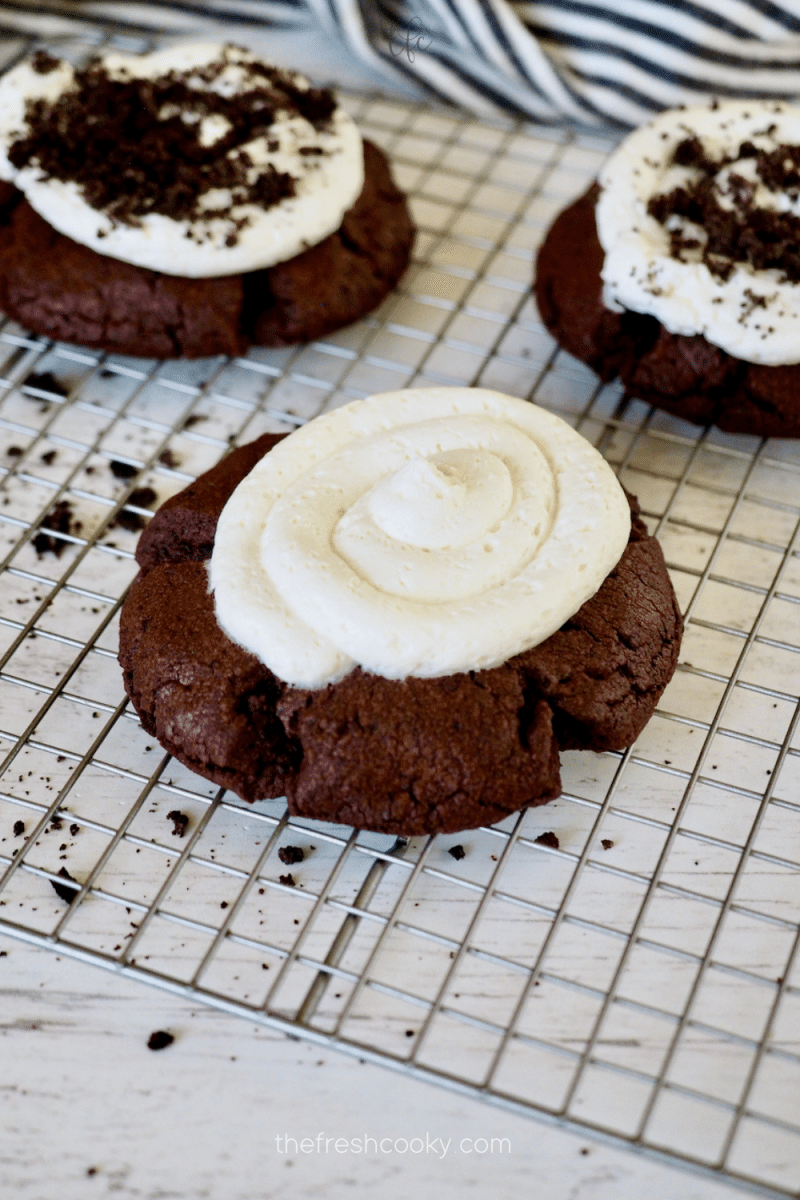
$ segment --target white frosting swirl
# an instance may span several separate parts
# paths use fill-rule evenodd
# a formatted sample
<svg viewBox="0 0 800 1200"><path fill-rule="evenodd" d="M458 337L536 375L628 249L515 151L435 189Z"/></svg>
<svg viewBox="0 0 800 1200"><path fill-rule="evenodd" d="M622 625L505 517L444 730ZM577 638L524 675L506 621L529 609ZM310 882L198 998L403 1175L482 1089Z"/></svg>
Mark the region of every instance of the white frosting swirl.
<svg viewBox="0 0 800 1200"><path fill-rule="evenodd" d="M231 205L232 193L218 187L206 195L210 212L207 219L177 220L157 212L146 213L136 224L126 224L89 205L77 183L49 177L35 164L18 169L9 161L8 150L26 129L26 102L42 99L51 104L75 85L75 70L66 61L44 74L26 60L0 78L0 178L15 183L38 213L58 231L104 255L163 273L188 277L213 277L265 268L287 260L336 231L364 184L363 151L360 135L350 117L337 106L327 127L319 130L303 117L280 109L269 131L227 153L250 156L249 185L271 169L295 177L295 194L266 209L251 202ZM254 55L237 47L190 43L141 55L111 52L98 60L114 80L159 79L174 71L188 74L192 88L231 97L253 87L245 67L260 60ZM229 129L225 119L215 113L197 121L199 144L209 147ZM212 80L204 69L224 56L226 66ZM309 82L297 74L293 79L305 90ZM191 126L192 113L183 118Z"/></svg>
<svg viewBox="0 0 800 1200"><path fill-rule="evenodd" d="M671 334L700 335L729 353L750 362L771 365L800 363L800 285L782 279L780 270L754 270L748 263L737 263L726 281L714 275L702 261L678 261L670 253L670 230L680 223L671 217L668 229L647 212L649 198L685 185L697 172L673 163L674 150L685 138L699 137L706 153L716 161L730 155L736 161L720 170L715 183L723 207L732 207L730 173L755 184L755 204L760 208L800 216L800 199L769 189L753 176L753 157L738 158L740 145L748 140L759 150L773 151L780 145L800 145L800 108L776 101L736 100L693 108L667 111L630 135L607 162L600 176L602 191L597 204L597 229L606 256L602 272L605 304L618 311L623 308L655 316ZM689 225L686 232L703 241L705 231Z"/></svg>
<svg viewBox="0 0 800 1200"><path fill-rule="evenodd" d="M218 621L229 636L264 662L281 680L315 689L342 677L357 665L387 678L428 677L493 667L548 638L594 594L623 553L630 531L630 509L618 481L597 451L561 419L528 403L483 389L435 388L388 393L348 405L306 424L266 455L233 493L220 516L209 570Z"/></svg>

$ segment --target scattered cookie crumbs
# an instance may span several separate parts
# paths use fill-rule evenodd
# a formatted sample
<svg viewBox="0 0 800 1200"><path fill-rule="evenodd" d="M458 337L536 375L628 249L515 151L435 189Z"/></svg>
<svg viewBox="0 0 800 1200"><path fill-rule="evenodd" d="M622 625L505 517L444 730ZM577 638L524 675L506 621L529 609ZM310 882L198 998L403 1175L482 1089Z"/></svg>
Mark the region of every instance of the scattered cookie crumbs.
<svg viewBox="0 0 800 1200"><path fill-rule="evenodd" d="M20 837L25 831L25 823L21 820L17 820L13 826L13 837Z"/></svg>
<svg viewBox="0 0 800 1200"><path fill-rule="evenodd" d="M76 823L72 823L69 827L69 831L72 837L77 836L80 832L80 826Z"/></svg>
<svg viewBox="0 0 800 1200"><path fill-rule="evenodd" d="M39 558L49 552L60 558L67 544L63 539L54 536L46 531L51 529L55 533L69 533L75 535L83 528L81 520L75 520L75 514L71 503L67 500L62 499L54 507L42 520L39 527L39 531L32 540L32 544Z"/></svg>
<svg viewBox="0 0 800 1200"><path fill-rule="evenodd" d="M554 849L559 849L560 845L557 835L552 831L546 831L535 838L535 843Z"/></svg>
<svg viewBox="0 0 800 1200"><path fill-rule="evenodd" d="M305 856L304 851L301 847L295 846L284 846L279 848L278 852L278 856L281 862L287 865L298 863L303 861Z"/></svg>
<svg viewBox="0 0 800 1200"><path fill-rule="evenodd" d="M408 1037L413 1037L415 1033L416 1032L412 1029L407 1029L405 1032L405 1036Z"/></svg>
<svg viewBox="0 0 800 1200"><path fill-rule="evenodd" d="M171 1045L174 1041L174 1035L166 1031L161 1030L152 1032L147 1043L148 1050L159 1051Z"/></svg>
<svg viewBox="0 0 800 1200"><path fill-rule="evenodd" d="M220 904L220 908L223 909L227 909L228 906L229 908L229 902L223 900Z"/></svg>
<svg viewBox="0 0 800 1200"><path fill-rule="evenodd" d="M119 460L111 460L109 464L109 469L116 479L125 480L135 477L139 472L139 468L131 464L123 462Z"/></svg>
<svg viewBox="0 0 800 1200"><path fill-rule="evenodd" d="M283 885L289 887L295 887L296 885L295 880L292 874L288 873L289 874L281 875L279 877L279 882Z"/></svg>
<svg viewBox="0 0 800 1200"><path fill-rule="evenodd" d="M605 838L601 840L601 844L604 850L608 850L614 847L614 841L610 839Z"/></svg>
<svg viewBox="0 0 800 1200"><path fill-rule="evenodd" d="M448 853L456 860L460 860L464 858L466 853L462 844L456 844L448 848Z"/></svg>
<svg viewBox="0 0 800 1200"><path fill-rule="evenodd" d="M189 822L188 816L184 813L178 810L172 810L167 815L167 820L172 821L173 825L172 835L182 838L185 836Z"/></svg>
<svg viewBox="0 0 800 1200"><path fill-rule="evenodd" d="M50 880L51 886L58 896L69 905L72 903L80 890L80 884L71 875L65 867L61 867L57 875L62 879L69 881L69 884L65 883L60 883L53 879Z"/></svg>
<svg viewBox="0 0 800 1200"><path fill-rule="evenodd" d="M25 381L24 386L44 391L61 396L67 396L69 391L55 378L51 372L30 374Z"/></svg>
<svg viewBox="0 0 800 1200"><path fill-rule="evenodd" d="M18 457L22 456L24 452L22 448L16 445L11 445L6 450L6 455L9 457Z"/></svg>
<svg viewBox="0 0 800 1200"><path fill-rule="evenodd" d="M57 456L57 451L53 449L41 454L40 461L49 466L53 464Z"/></svg>

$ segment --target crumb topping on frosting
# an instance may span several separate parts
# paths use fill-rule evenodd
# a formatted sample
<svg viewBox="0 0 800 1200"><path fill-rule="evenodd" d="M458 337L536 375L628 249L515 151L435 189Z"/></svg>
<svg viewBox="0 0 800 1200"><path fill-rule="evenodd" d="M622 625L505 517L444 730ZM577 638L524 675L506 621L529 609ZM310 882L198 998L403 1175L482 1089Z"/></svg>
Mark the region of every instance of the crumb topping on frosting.
<svg viewBox="0 0 800 1200"><path fill-rule="evenodd" d="M681 261L702 261L719 280L728 280L737 263L747 263L754 271L776 269L784 282L800 283L800 217L757 203L758 182L771 193L782 192L794 201L800 196L800 145L781 144L771 150L760 149L751 141L742 142L734 154L709 155L699 137L684 138L675 148L671 164L693 169L694 175L683 185L651 197L646 211L669 231L671 255ZM772 136L777 126L769 125L764 133ZM687 234L686 224L699 227Z"/></svg>
<svg viewBox="0 0 800 1200"><path fill-rule="evenodd" d="M207 219L210 211L229 217L234 204L255 203L266 210L295 192L296 178L288 172L278 172L271 163L254 175L253 160L244 147L258 136L269 136L278 113L302 117L319 130L327 127L336 105L330 89L301 88L290 73L257 60L244 61L228 46L209 64L184 70L170 69L155 78L132 77L124 68L112 74L100 59L74 74L73 84L56 99L32 98L25 103L25 130L12 142L7 157L17 169L35 165L45 177L77 183L87 203L118 221L136 225L145 214L155 212L177 220ZM234 62L241 77L239 89L233 95L217 89ZM209 209L206 197L216 188L230 191L231 203ZM58 60L39 55L32 63L35 72L47 74L58 66ZM299 153L325 154L323 147L302 147Z"/></svg>
<svg viewBox="0 0 800 1200"><path fill-rule="evenodd" d="M654 315L673 335L700 335L739 359L768 366L800 362L800 108L781 102L736 100L665 112L629 136L609 159L601 175L602 190L597 205L597 231L606 256L602 272L606 306Z"/></svg>
<svg viewBox="0 0 800 1200"><path fill-rule="evenodd" d="M81 69L40 52L0 78L0 176L16 184L39 214L60 232L113 258L177 275L208 277L267 267L291 257L332 233L363 188L363 151L357 130L328 89L313 88L303 76L275 67L238 46L195 43L142 55L108 52Z"/></svg>

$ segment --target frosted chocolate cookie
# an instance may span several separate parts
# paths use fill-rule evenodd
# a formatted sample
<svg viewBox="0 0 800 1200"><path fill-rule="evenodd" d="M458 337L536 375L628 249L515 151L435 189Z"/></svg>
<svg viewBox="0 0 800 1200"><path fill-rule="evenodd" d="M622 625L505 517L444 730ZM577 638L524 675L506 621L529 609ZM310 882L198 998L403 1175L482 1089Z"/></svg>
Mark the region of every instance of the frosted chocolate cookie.
<svg viewBox="0 0 800 1200"><path fill-rule="evenodd" d="M111 52L81 70L41 53L0 78L0 177L9 184L0 196L0 308L35 333L119 353L166 357L240 353L250 344L278 346L322 336L372 311L395 285L409 260L413 231L405 200L393 182L383 153L362 138L329 90L311 88L304 77L278 69L233 46L188 45L141 56Z"/></svg>
<svg viewBox="0 0 800 1200"><path fill-rule="evenodd" d="M769 436L800 437L800 109L778 102L734 101L664 113L626 139L606 163L598 184L557 218L539 252L535 292L542 319L561 345L591 366L606 381L618 375L631 395L700 424L716 424L723 430Z"/></svg>
<svg viewBox="0 0 800 1200"><path fill-rule="evenodd" d="M649 718L676 665L682 623L660 550L602 458L563 421L532 405L480 389L441 388L388 394L346 406L283 439L268 436L235 452L157 513L139 546L140 572L121 611L120 656L127 691L147 731L188 766L250 801L285 794L292 813L403 835L458 830L492 822L559 794L559 749L619 749L632 743Z"/></svg>

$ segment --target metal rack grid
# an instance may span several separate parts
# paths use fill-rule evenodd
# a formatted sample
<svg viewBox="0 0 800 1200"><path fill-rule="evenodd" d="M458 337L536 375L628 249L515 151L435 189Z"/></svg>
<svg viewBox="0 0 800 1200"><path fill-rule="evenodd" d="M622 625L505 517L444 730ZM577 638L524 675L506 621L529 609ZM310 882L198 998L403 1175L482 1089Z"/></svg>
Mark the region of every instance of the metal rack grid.
<svg viewBox="0 0 800 1200"><path fill-rule="evenodd" d="M701 430L624 397L557 348L539 321L529 292L532 256L552 216L596 175L610 142L354 97L349 104L364 131L389 152L420 229L413 267L376 315L319 343L278 352L255 349L242 359L171 363L103 356L32 337L9 321L0 328L0 560L0 927L4 932L345 1051L722 1176L773 1196L800 1189L800 736L798 732L800 622L800 448ZM559 413L602 449L659 533L687 621L681 664L650 726L625 754L565 753L562 798L489 829L408 842L287 817L282 801L246 806L163 755L126 705L115 655L120 600L134 573L135 525L152 507L137 489L151 487L161 502L219 459L230 444L294 426L341 403L381 390L443 382L486 385L534 400ZM33 545L42 520L63 499L72 507L71 531L51 532L49 550ZM293 890L281 884L280 845L304 847ZM82 886L69 906L50 887L63 866ZM177 808L190 819L185 838L175 837L167 814ZM535 841L545 831L557 832L558 849ZM447 851L459 841L467 853L457 861Z"/></svg>

